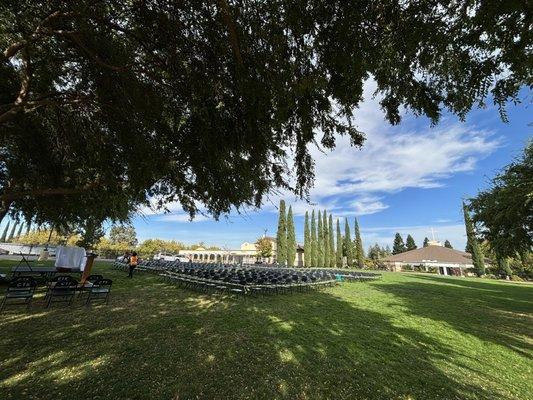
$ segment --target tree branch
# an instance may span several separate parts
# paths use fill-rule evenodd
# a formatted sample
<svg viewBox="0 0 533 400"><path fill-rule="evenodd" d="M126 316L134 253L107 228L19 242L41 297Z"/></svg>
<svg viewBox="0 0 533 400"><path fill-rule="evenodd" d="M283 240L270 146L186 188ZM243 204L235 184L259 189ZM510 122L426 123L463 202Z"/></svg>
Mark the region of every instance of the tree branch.
<svg viewBox="0 0 533 400"><path fill-rule="evenodd" d="M83 193L97 186L97 183L92 183L82 187L72 188L38 188L23 192L13 192L1 195L0 198L2 202L10 203L15 200L29 196L34 197L43 197L60 195L63 196Z"/></svg>
<svg viewBox="0 0 533 400"><path fill-rule="evenodd" d="M232 48L235 58L239 67L243 68L243 62L241 53L235 24L233 20L229 6L226 0L218 0L218 3L221 10L222 18L227 28L230 40L230 44Z"/></svg>

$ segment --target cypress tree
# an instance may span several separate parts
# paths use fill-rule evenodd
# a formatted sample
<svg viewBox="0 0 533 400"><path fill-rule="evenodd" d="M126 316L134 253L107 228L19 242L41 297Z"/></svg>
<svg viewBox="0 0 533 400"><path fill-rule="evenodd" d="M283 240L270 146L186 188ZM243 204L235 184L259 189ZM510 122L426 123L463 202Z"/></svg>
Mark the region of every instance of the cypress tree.
<svg viewBox="0 0 533 400"><path fill-rule="evenodd" d="M444 247L448 248L453 249L453 248L450 242L448 241L450 240L445 240Z"/></svg>
<svg viewBox="0 0 533 400"><path fill-rule="evenodd" d="M417 249L417 246L413 238L409 233L406 240L406 250L412 250Z"/></svg>
<svg viewBox="0 0 533 400"><path fill-rule="evenodd" d="M470 246L472 250L472 259L475 273L479 276L485 275L485 268L482 251L475 235L474 227L469 213L466 205L463 201L463 210L464 214L465 226L467 237L467 243L470 243Z"/></svg>
<svg viewBox="0 0 533 400"><path fill-rule="evenodd" d="M309 217L308 212L307 210L305 214L304 231L304 266L306 267L310 267L311 265L311 241L309 225Z"/></svg>
<svg viewBox="0 0 533 400"><path fill-rule="evenodd" d="M341 233L339 219L337 219L336 224L336 267L340 269L343 265L343 239Z"/></svg>
<svg viewBox="0 0 533 400"><path fill-rule="evenodd" d="M353 265L354 258L353 249L353 242L352 244L350 229L349 224L347 219L345 219L345 226L344 247L344 255L346 256L347 260L347 265L350 267L354 266Z"/></svg>
<svg viewBox="0 0 533 400"><path fill-rule="evenodd" d="M313 209L311 216L311 262L310 266L315 267L317 267L318 263L317 262L317 232L315 216L315 212Z"/></svg>
<svg viewBox="0 0 533 400"><path fill-rule="evenodd" d="M364 258L365 256L358 222L357 218L355 216L354 220L354 224L355 244L355 249L357 264L358 268L364 268Z"/></svg>
<svg viewBox="0 0 533 400"><path fill-rule="evenodd" d="M318 213L317 224L317 263L316 267L323 268L324 266L324 255L323 236L323 232L322 221L321 212L319 209Z"/></svg>
<svg viewBox="0 0 533 400"><path fill-rule="evenodd" d="M401 237L400 233L397 233L396 232L394 241L393 246L392 254L398 254L406 251L405 245L402 236Z"/></svg>
<svg viewBox="0 0 533 400"><path fill-rule="evenodd" d="M279 212L278 227L276 239L277 245L277 253L276 258L278 263L282 265L286 263L287 257L287 237L286 220L285 201L280 199Z"/></svg>
<svg viewBox="0 0 533 400"><path fill-rule="evenodd" d="M429 244L429 239L426 237L425 236L423 243L423 247L427 247Z"/></svg>
<svg viewBox="0 0 533 400"><path fill-rule="evenodd" d="M7 239L7 242L11 242L12 241L15 234L15 231L18 224L18 220L17 222L16 220L12 227L11 231Z"/></svg>
<svg viewBox="0 0 533 400"><path fill-rule="evenodd" d="M0 242L5 243L7 240L7 236L10 224L10 221L8 221L7 225L6 225L2 235L0 238Z"/></svg>
<svg viewBox="0 0 533 400"><path fill-rule="evenodd" d="M328 222L329 244L329 267L334 268L336 264L336 257L335 244L334 237L335 235L333 229L333 221L331 213L329 216Z"/></svg>
<svg viewBox="0 0 533 400"><path fill-rule="evenodd" d="M292 210L292 206L289 206L287 217L287 266L293 267L295 262L297 250L297 246L295 234L295 229L293 215Z"/></svg>
<svg viewBox="0 0 533 400"><path fill-rule="evenodd" d="M323 231L323 244L324 260L323 267L329 267L330 259L329 238L329 232L328 225L327 214L326 210L324 210L322 215L323 219L322 227Z"/></svg>
<svg viewBox="0 0 533 400"><path fill-rule="evenodd" d="M32 223L31 224L31 220L27 222L27 226L26 228L25 235L28 235L30 231Z"/></svg>
<svg viewBox="0 0 533 400"><path fill-rule="evenodd" d="M21 222L19 229L17 233L17 237L16 235L17 238L21 237L23 227L23 223Z"/></svg>

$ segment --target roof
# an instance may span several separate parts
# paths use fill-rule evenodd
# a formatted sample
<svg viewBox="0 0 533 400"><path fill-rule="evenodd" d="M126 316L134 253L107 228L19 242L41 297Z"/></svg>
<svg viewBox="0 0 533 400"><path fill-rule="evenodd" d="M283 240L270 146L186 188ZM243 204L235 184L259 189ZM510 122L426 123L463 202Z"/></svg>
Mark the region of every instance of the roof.
<svg viewBox="0 0 533 400"><path fill-rule="evenodd" d="M430 245L429 246L389 256L381 261L390 262L419 263L432 261L433 262L456 264L472 264L472 259L471 254L461 251L440 246Z"/></svg>

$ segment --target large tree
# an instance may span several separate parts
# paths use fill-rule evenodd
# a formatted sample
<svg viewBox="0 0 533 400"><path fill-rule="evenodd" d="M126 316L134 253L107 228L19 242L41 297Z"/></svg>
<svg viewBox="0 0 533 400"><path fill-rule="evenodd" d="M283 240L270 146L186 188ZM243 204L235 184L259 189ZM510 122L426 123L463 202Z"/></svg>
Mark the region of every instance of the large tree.
<svg viewBox="0 0 533 400"><path fill-rule="evenodd" d="M292 210L292 206L289 206L287 217L287 251L286 249L287 255L286 265L293 268L295 262L297 250L297 246L294 221Z"/></svg>
<svg viewBox="0 0 533 400"><path fill-rule="evenodd" d="M398 254L402 253L406 251L406 247L404 243L403 239L400 233L396 233L394 238L392 254Z"/></svg>
<svg viewBox="0 0 533 400"><path fill-rule="evenodd" d="M354 250L353 243L351 237L350 229L349 224L347 219L345 219L345 225L344 246L344 255L346 256L347 260L347 264L350 268L351 267L353 266L354 258Z"/></svg>
<svg viewBox="0 0 533 400"><path fill-rule="evenodd" d="M132 225L114 225L111 229L109 235L109 239L111 244L124 243L132 247L136 246L138 242L135 229Z"/></svg>
<svg viewBox="0 0 533 400"><path fill-rule="evenodd" d="M325 261L324 252L323 229L322 217L321 216L321 212L319 209L317 219L317 263L316 267L323 268L324 266L324 259Z"/></svg>
<svg viewBox="0 0 533 400"><path fill-rule="evenodd" d="M323 242L324 260L323 267L329 267L330 261L330 252L329 231L327 213L325 209L322 214L323 219L322 226L323 238Z"/></svg>
<svg viewBox="0 0 533 400"><path fill-rule="evenodd" d="M8 234L10 223L10 221L8 221L4 229L2 236L0 238L0 242L5 243L7 240Z"/></svg>
<svg viewBox="0 0 533 400"><path fill-rule="evenodd" d="M259 238L256 242L256 251L257 249L256 257L263 258L270 258L272 255L272 244L271 240L265 237L261 237L263 238Z"/></svg>
<svg viewBox="0 0 533 400"><path fill-rule="evenodd" d="M279 209L278 226L276 240L276 258L278 263L283 265L286 264L287 258L287 235L286 212L285 201L280 199Z"/></svg>
<svg viewBox="0 0 533 400"><path fill-rule="evenodd" d="M343 238L341 232L339 219L337 219L336 224L336 267L340 269L343 265Z"/></svg>
<svg viewBox="0 0 533 400"><path fill-rule="evenodd" d="M328 245L329 251L329 263L328 267L334 268L336 264L336 253L334 237L335 235L333 228L333 219L332 214L329 214L328 225L328 235L329 247Z"/></svg>
<svg viewBox="0 0 533 400"><path fill-rule="evenodd" d="M0 5L0 210L0 218L7 212L34 216L35 223L78 224L92 217L94 221L127 219L130 212L151 200L157 207L176 200L192 215L201 207L216 216L235 207L258 206L274 188L285 188L305 197L313 181L314 164L310 154L311 144L318 143L325 149L334 148L337 135L348 135L353 146L362 146L364 135L356 130L352 111L363 101L363 83L372 76L387 120L394 125L400 122L402 109L408 109L437 123L445 109L463 118L470 109L492 97L505 120L505 102L516 99L522 85L531 85L530 16L527 2L408 2L392 1L334 2L323 0L303 3L286 0L238 2L223 0L204 2L155 0L148 2L102 0L57 1L5 0ZM288 154L294 154L295 180L286 175Z"/></svg>
<svg viewBox="0 0 533 400"><path fill-rule="evenodd" d="M357 263L358 268L364 268L364 260L365 256L363 246L360 230L357 218L355 216L354 221L354 230L355 240L354 245Z"/></svg>
<svg viewBox="0 0 533 400"><path fill-rule="evenodd" d="M533 247L533 140L530 140L523 152L522 156L507 166L492 180L490 188L481 192L469 202L469 207L473 212L473 220L482 238L488 241L498 258L514 257L518 254L524 254L531 251Z"/></svg>
<svg viewBox="0 0 533 400"><path fill-rule="evenodd" d="M481 247L477 238L473 222L468 209L467 205L463 202L463 208L465 227L468 242L470 246L473 265L474 270L477 275L480 276L485 274L484 258Z"/></svg>
<svg viewBox="0 0 533 400"><path fill-rule="evenodd" d="M308 211L305 212L304 229L304 266L306 267L310 267L311 265L311 237L309 223L309 216Z"/></svg>
<svg viewBox="0 0 533 400"><path fill-rule="evenodd" d="M317 231L315 215L315 211L313 210L312 209L311 220L311 265L309 266L316 267L318 266L317 255L318 257L317 250L318 243L317 238Z"/></svg>
<svg viewBox="0 0 533 400"><path fill-rule="evenodd" d="M405 246L406 246L406 250L413 250L417 249L417 246L413 238L410 234L407 235Z"/></svg>

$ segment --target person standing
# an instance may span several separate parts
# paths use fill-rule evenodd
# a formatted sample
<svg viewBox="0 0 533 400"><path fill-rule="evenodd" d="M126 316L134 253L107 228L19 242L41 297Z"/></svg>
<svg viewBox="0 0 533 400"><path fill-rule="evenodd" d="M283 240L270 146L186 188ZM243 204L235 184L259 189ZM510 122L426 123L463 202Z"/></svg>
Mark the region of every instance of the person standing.
<svg viewBox="0 0 533 400"><path fill-rule="evenodd" d="M128 277L131 278L133 277L133 272L137 265L138 261L137 253L134 251L129 258L129 273Z"/></svg>

